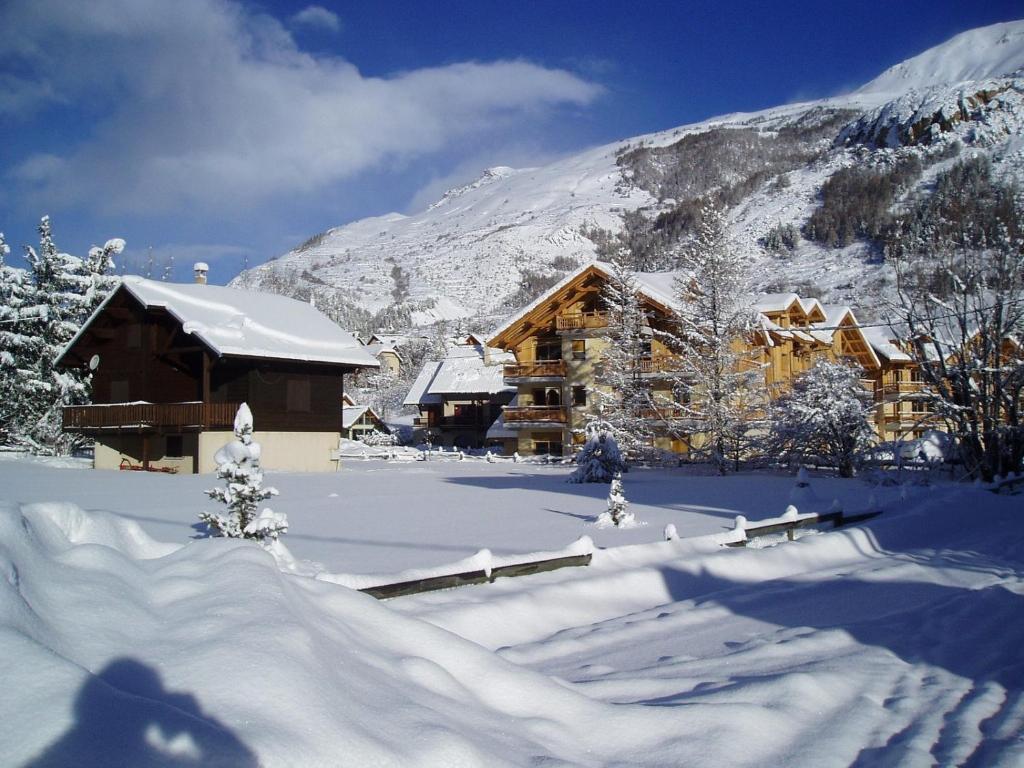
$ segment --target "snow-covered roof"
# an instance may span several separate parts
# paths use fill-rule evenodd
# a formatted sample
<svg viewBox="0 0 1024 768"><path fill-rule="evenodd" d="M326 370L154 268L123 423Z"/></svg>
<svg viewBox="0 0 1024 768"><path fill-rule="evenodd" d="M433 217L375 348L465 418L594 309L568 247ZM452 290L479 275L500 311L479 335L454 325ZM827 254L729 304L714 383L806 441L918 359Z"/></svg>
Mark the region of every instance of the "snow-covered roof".
<svg viewBox="0 0 1024 768"><path fill-rule="evenodd" d="M356 339L308 303L278 295L205 284L176 284L150 280L134 276L125 276L120 285L146 308L163 307L180 322L184 331L197 337L217 355L303 361L377 368L380 364ZM104 301L64 351L70 350L84 331L118 291L114 290Z"/></svg>
<svg viewBox="0 0 1024 768"><path fill-rule="evenodd" d="M477 345L463 345L451 348L443 361L426 361L404 401L404 405L423 405L440 403L444 396L479 394L491 395L509 391L515 391L515 387L505 386L503 364L514 362L514 355L497 349L486 349L489 361L485 362L484 348Z"/></svg>
<svg viewBox="0 0 1024 768"><path fill-rule="evenodd" d="M369 413L373 420L380 422L380 426L386 429L386 427L376 413L370 406L364 405L347 406L342 408L342 425L343 429L350 429L364 413Z"/></svg>
<svg viewBox="0 0 1024 768"><path fill-rule="evenodd" d="M377 357L382 354L388 353L393 354L401 360L402 359L401 355L394 346L381 342L373 342L365 345L365 349L376 358Z"/></svg>
<svg viewBox="0 0 1024 768"><path fill-rule="evenodd" d="M824 313L823 307L817 299L800 297L797 293L775 293L771 294L761 294L753 299L753 308L761 313L786 311L794 302L799 305L804 314L810 315L816 307Z"/></svg>
<svg viewBox="0 0 1024 768"><path fill-rule="evenodd" d="M892 362L911 362L912 358L892 342L892 333L883 327L861 327L862 332L876 354Z"/></svg>

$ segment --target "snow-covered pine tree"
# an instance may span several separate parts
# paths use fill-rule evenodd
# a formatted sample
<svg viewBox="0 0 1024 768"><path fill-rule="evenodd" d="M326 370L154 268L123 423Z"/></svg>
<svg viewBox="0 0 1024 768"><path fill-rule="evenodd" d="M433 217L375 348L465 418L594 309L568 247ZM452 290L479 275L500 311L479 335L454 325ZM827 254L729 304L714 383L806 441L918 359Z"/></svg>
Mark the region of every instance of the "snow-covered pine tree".
<svg viewBox="0 0 1024 768"><path fill-rule="evenodd" d="M259 503L278 494L277 489L263 486L263 474L260 465L261 445L253 440L253 416L247 404L242 403L237 411L234 422L235 439L217 451L213 459L218 463L217 476L226 481L224 486L205 491L209 497L226 505L226 514L203 512L199 517L216 536L253 539L267 547L288 529L287 516L282 513L275 513L266 508L258 512Z"/></svg>
<svg viewBox="0 0 1024 768"><path fill-rule="evenodd" d="M608 323L602 337L603 348L595 377L596 386L592 394L599 420L614 436L626 459L633 461L643 458L653 447L653 433L650 415L654 406L651 382L642 375L641 361L651 356L651 332L633 273L619 261L613 261L611 274L603 289L602 300L608 315Z"/></svg>
<svg viewBox="0 0 1024 768"><path fill-rule="evenodd" d="M745 300L750 292L748 265L742 254L727 243L725 211L708 204L702 211L702 219L696 237L681 253L678 262L682 273L675 286L679 308L677 314L677 331L670 343L681 360L675 390L686 395L673 405L687 415L688 437L700 436L691 440L691 455L708 457L722 474L751 449L753 436L763 425L763 416L767 401L764 373L754 351L748 351L743 342L753 328L754 316Z"/></svg>
<svg viewBox="0 0 1024 768"><path fill-rule="evenodd" d="M625 497L621 475L617 473L611 481L607 503L607 511L600 517L606 517L617 527L627 527L634 523L634 514L628 511L628 502Z"/></svg>
<svg viewBox="0 0 1024 768"><path fill-rule="evenodd" d="M22 372L27 354L26 345L30 344L30 338L24 335L21 317L21 311L25 303L26 277L25 271L5 265L4 258L11 250L0 232L0 394L0 445L11 444L22 430L24 410L21 404L25 397L25 377Z"/></svg>
<svg viewBox="0 0 1024 768"><path fill-rule="evenodd" d="M594 421L587 425L587 441L576 458L577 468L568 476L568 481L574 483L597 482L608 483L621 472L628 471L608 422Z"/></svg>
<svg viewBox="0 0 1024 768"><path fill-rule="evenodd" d="M792 389L774 401L771 410L771 429L767 439L766 454L796 463L812 457L823 459L835 467L842 477L852 477L864 450L871 445L875 437L871 424L873 407L870 394L866 392L860 382L861 370L844 364L822 360L794 380Z"/></svg>
<svg viewBox="0 0 1024 768"><path fill-rule="evenodd" d="M90 374L86 371L55 369L54 363L92 311L102 300L110 285L105 275L111 269L111 257L123 248L123 240L110 240L102 249L94 248L85 260L60 251L54 241L49 217L44 216L39 225L40 243L39 251L26 246L26 257L29 266L17 323L21 338L19 369L21 378L20 427L14 439L37 450L65 452L74 446L75 439L61 433L62 406L88 402Z"/></svg>

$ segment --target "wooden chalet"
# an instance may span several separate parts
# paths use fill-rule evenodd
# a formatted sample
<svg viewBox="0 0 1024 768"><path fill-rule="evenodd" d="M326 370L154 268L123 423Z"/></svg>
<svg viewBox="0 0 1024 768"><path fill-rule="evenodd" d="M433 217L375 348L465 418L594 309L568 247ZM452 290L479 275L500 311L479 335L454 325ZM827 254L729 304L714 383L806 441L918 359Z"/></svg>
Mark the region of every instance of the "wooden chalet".
<svg viewBox="0 0 1024 768"><path fill-rule="evenodd" d="M91 405L64 408L63 429L94 438L96 468L140 468L184 472L209 472L216 468L212 456L231 437L233 418L240 403L246 402L252 410L265 468L300 471L334 470L330 457L342 433L343 374L378 364L354 338L308 304L284 297L204 284L171 284L127 276L97 309L62 354L57 365L93 369Z"/></svg>
<svg viewBox="0 0 1024 768"><path fill-rule="evenodd" d="M608 319L601 293L612 275L610 266L596 261L575 271L501 326L487 343L514 353L516 362L505 365L505 382L517 388L515 405L504 408L503 428L518 433L517 450L522 454L564 454L582 442L584 425L594 415L591 401L606 342ZM805 299L791 293L759 296L751 303L761 322L754 332L733 342L748 351L751 363L763 367L770 397L786 392L795 376L813 366L818 359L848 359L865 369L863 387L875 397L883 363L861 331L850 308L822 306L816 299ZM679 356L662 342L657 330L671 330L677 300L674 289L675 273L635 273L639 298L652 330L648 353L638 363L641 375L651 379L655 401L662 400L667 406L653 409L650 416L655 433L668 424L655 439L656 447L682 454L701 441L701 435L687 433L683 415L669 404L676 402L672 378L681 369Z"/></svg>

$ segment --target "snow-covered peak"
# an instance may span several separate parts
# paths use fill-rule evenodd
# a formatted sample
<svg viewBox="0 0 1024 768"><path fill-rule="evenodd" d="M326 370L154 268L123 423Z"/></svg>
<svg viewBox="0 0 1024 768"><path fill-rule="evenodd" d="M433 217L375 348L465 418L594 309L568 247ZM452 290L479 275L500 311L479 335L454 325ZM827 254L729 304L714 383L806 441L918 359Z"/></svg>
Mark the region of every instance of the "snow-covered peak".
<svg viewBox="0 0 1024 768"><path fill-rule="evenodd" d="M495 166L484 170L479 178L468 184L450 189L437 201L429 206L429 210L435 209L444 205L468 192L502 179L508 178L517 172L516 169L506 166Z"/></svg>
<svg viewBox="0 0 1024 768"><path fill-rule="evenodd" d="M876 78L858 89L857 93L883 93L896 94L940 84L1007 76L1024 69L1024 20L991 25L961 33L947 41L888 69Z"/></svg>

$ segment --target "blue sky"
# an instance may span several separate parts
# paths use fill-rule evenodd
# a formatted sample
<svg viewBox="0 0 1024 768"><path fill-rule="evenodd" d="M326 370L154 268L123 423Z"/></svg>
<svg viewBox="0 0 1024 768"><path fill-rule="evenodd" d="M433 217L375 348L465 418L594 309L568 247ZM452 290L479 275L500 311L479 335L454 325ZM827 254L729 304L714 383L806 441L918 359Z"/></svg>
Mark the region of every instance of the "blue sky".
<svg viewBox="0 0 1024 768"><path fill-rule="evenodd" d="M572 151L721 114L831 95L859 86L890 66L964 30L1021 16L1019 2L956 2L907 0L898 3L832 2L508 2L239 2L235 0L89 0L4 0L0 7L0 225L14 251L8 261L18 266L20 245L34 242L39 215L51 214L59 246L76 254L115 235L128 240L128 263L174 254L177 279L186 279L193 260L209 261L213 282L225 282L242 268L281 253L317 232L365 216L419 210L450 186L470 180L488 165L536 165Z"/></svg>

